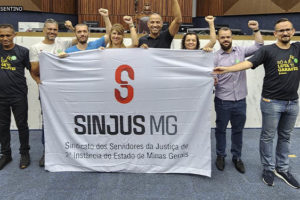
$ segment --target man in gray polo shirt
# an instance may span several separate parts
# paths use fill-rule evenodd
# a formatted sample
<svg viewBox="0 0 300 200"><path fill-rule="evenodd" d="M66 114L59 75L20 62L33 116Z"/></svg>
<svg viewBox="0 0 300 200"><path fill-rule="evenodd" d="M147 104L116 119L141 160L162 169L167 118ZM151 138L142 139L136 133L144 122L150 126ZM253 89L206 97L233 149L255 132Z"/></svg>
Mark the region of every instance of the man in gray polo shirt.
<svg viewBox="0 0 300 200"><path fill-rule="evenodd" d="M246 119L246 98L247 94L246 75L245 70L240 72L235 72L222 75L217 75L217 82L215 94L216 127L215 133L216 141L216 155L217 153L216 165L219 170L223 171L225 166L226 148L226 130L229 120L232 128L231 142L231 146L232 160L237 170L241 173L245 173L245 168L241 159L242 143L242 134ZM247 47L236 46L232 48L232 33L230 29L226 27L221 28L218 32L218 40L222 48L215 53L214 66L229 66L244 61L246 57L253 55L263 44L263 40L259 30L259 25L257 21L252 20L248 22L248 27L253 30L253 33L255 37L255 44L251 46Z"/></svg>

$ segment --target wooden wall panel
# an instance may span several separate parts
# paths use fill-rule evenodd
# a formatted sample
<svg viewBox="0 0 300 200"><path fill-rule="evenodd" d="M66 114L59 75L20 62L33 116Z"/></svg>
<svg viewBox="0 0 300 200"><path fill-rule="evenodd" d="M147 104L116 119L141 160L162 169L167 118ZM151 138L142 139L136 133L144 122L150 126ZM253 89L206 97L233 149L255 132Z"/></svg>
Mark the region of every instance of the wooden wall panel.
<svg viewBox="0 0 300 200"><path fill-rule="evenodd" d="M205 16L209 15L218 16L223 16L224 14L223 1L225 0L197 0L197 7L196 16Z"/></svg>
<svg viewBox="0 0 300 200"><path fill-rule="evenodd" d="M104 23L101 17L98 13L98 8L105 8L109 10L110 17L112 24L116 23L120 23L124 24L123 21L123 16L127 15L134 16L136 15L135 8L135 0L78 0L78 22L80 23L83 21L100 21L100 27L104 27ZM142 10L145 2L149 2L151 5L152 11L161 14L165 21L170 22L173 20L172 6L172 2L169 0L139 0L138 3L137 11L139 14ZM192 8L193 0L178 0L181 8L184 23L192 23Z"/></svg>
<svg viewBox="0 0 300 200"><path fill-rule="evenodd" d="M245 15L266 14L285 13L289 13L300 12L300 0L288 0L290 1L284 0L250 0L252 1L246 0L197 0L197 16L205 16L210 14L215 16L234 15Z"/></svg>
<svg viewBox="0 0 300 200"><path fill-rule="evenodd" d="M70 14L76 14L77 12L77 7L76 0L63 0L65 1L57 0L40 0L41 2L42 11L45 12L59 13Z"/></svg>
<svg viewBox="0 0 300 200"><path fill-rule="evenodd" d="M246 0L235 0L237 1L233 4L228 4L228 2L224 1L224 6L225 4L227 8L228 9L224 11L224 15L239 15L244 14L242 15L251 14L266 14L279 13L283 13L300 12L300 1L298 0L291 0L287 1L281 0L263 0L265 1L258 0L254 0L250 1Z"/></svg>

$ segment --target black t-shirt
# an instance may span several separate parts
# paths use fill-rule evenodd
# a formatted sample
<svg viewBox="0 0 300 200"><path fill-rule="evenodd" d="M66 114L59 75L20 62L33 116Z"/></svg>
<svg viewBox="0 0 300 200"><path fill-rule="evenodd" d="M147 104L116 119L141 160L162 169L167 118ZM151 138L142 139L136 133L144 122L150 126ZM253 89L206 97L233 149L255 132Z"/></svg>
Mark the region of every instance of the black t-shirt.
<svg viewBox="0 0 300 200"><path fill-rule="evenodd" d="M283 49L279 48L276 44L268 45L261 47L249 60L253 65L252 69L254 69L261 64L264 64L265 71L265 75L263 84L262 97L271 99L282 100L293 100L298 99L297 91L299 86L300 74L299 64L300 56L300 42L295 42L297 43L292 43L290 49Z"/></svg>
<svg viewBox="0 0 300 200"><path fill-rule="evenodd" d="M22 96L27 95L27 87L24 69L26 67L29 71L31 66L29 60L29 50L26 48L15 44L14 48L10 50L4 50L0 44L0 48L0 85L0 98L4 98L15 97L22 95Z"/></svg>
<svg viewBox="0 0 300 200"><path fill-rule="evenodd" d="M147 44L149 48L170 48L173 38L173 37L170 33L168 29L165 31L160 32L160 35L156 38L155 39L149 36L148 34L144 36L139 39L139 47L143 44Z"/></svg>

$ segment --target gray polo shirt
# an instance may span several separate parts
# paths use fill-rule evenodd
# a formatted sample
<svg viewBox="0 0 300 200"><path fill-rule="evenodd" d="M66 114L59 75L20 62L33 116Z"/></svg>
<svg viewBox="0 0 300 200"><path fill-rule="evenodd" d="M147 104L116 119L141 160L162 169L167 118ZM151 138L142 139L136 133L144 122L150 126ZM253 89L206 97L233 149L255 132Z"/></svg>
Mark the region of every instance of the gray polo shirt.
<svg viewBox="0 0 300 200"><path fill-rule="evenodd" d="M246 72L247 71L241 71L237 72L233 72L217 75L218 80L218 84L216 86L215 96L220 99L225 100L232 101L236 101L244 99L247 95ZM252 56L263 44L260 44L255 42L255 44L251 46L247 47L243 47L239 46L233 47L231 52L227 53L221 49L216 52L214 56L214 66L231 66L240 62L244 61L246 57Z"/></svg>

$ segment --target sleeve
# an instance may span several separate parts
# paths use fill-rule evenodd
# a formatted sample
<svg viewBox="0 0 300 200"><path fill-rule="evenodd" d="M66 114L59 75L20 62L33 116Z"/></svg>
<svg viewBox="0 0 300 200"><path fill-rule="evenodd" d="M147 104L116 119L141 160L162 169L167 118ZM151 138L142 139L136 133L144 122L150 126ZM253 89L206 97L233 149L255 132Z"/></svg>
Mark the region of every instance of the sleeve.
<svg viewBox="0 0 300 200"><path fill-rule="evenodd" d="M72 40L67 40L63 41L64 48L66 49L72 46Z"/></svg>
<svg viewBox="0 0 300 200"><path fill-rule="evenodd" d="M253 65L252 69L254 69L260 65L265 61L266 55L266 49L264 48L260 48L259 50L255 52L255 53L252 57L247 60L248 61L252 63Z"/></svg>
<svg viewBox="0 0 300 200"><path fill-rule="evenodd" d="M91 47L92 45L95 49L101 47L106 47L105 42L105 38L103 35L102 37L94 41L89 42L91 43Z"/></svg>
<svg viewBox="0 0 300 200"><path fill-rule="evenodd" d="M244 48L245 52L245 57L248 57L252 55L259 49L263 46L263 43L259 43L255 42L255 44L250 46L244 47L245 49Z"/></svg>
<svg viewBox="0 0 300 200"><path fill-rule="evenodd" d="M218 56L216 52L212 55L214 55L214 67L217 67L218 65Z"/></svg>
<svg viewBox="0 0 300 200"><path fill-rule="evenodd" d="M169 43L171 44L174 37L170 34L169 29L168 29L163 33L164 35L164 37L168 42Z"/></svg>
<svg viewBox="0 0 300 200"><path fill-rule="evenodd" d="M29 52L29 58L30 62L39 62L38 52L36 47L35 46L31 46Z"/></svg>
<svg viewBox="0 0 300 200"><path fill-rule="evenodd" d="M25 49L25 53L24 64L26 68L30 71L31 69L31 65L29 57L29 50L27 49Z"/></svg>

